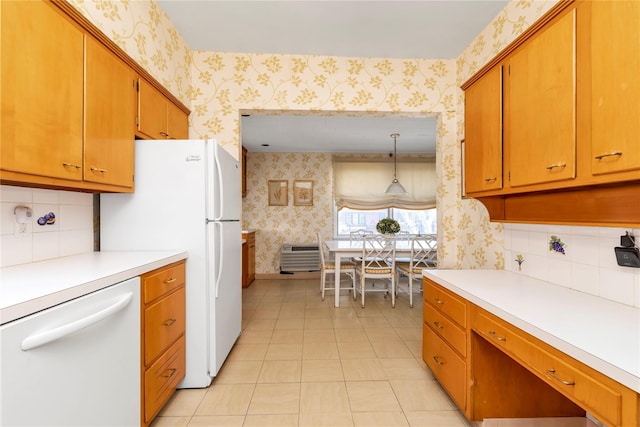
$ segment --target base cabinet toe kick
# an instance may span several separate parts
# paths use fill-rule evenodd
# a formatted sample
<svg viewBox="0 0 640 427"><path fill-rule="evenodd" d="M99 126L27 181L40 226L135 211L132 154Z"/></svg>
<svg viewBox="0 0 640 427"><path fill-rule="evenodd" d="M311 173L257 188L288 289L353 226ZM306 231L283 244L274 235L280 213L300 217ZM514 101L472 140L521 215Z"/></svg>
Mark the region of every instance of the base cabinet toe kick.
<svg viewBox="0 0 640 427"><path fill-rule="evenodd" d="M434 375L456 404L470 421L480 421L489 418L583 417L588 414L607 426L640 427L640 394L593 368L524 331L435 282L424 277L423 359Z"/></svg>

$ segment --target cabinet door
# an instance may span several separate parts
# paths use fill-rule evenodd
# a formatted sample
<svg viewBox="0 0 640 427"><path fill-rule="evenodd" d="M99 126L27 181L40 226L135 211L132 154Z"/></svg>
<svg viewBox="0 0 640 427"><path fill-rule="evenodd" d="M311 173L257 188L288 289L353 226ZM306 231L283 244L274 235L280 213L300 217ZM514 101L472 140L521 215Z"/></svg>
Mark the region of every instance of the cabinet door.
<svg viewBox="0 0 640 427"><path fill-rule="evenodd" d="M179 108L174 104L172 102L166 101L167 109L167 133L169 139L179 139L181 140L188 139L188 116Z"/></svg>
<svg viewBox="0 0 640 427"><path fill-rule="evenodd" d="M139 79L138 100L138 131L153 139L166 139L168 135L167 130L167 102L164 96L156 89L143 79Z"/></svg>
<svg viewBox="0 0 640 427"><path fill-rule="evenodd" d="M501 189L503 184L502 119L502 66L496 66L472 85L465 92L465 184L466 192L470 193L489 190Z"/></svg>
<svg viewBox="0 0 640 427"><path fill-rule="evenodd" d="M135 91L132 70L123 62L93 38L87 36L86 45L85 123L84 180L87 181L133 188L134 144Z"/></svg>
<svg viewBox="0 0 640 427"><path fill-rule="evenodd" d="M5 170L77 181L82 180L83 72L83 32L65 19L54 5L38 1L2 1L1 6L1 90L1 168Z"/></svg>
<svg viewBox="0 0 640 427"><path fill-rule="evenodd" d="M517 50L508 61L508 92L505 108L505 134L510 153L509 157L510 182L511 186L518 186L564 180L575 178L576 136L576 111L575 50L576 10L572 9L559 17L550 25Z"/></svg>
<svg viewBox="0 0 640 427"><path fill-rule="evenodd" d="M592 74L591 87L591 114L592 174L599 174L640 169L640 144L638 134L640 127L640 42L640 1L620 1L598 2L591 2L591 70Z"/></svg>

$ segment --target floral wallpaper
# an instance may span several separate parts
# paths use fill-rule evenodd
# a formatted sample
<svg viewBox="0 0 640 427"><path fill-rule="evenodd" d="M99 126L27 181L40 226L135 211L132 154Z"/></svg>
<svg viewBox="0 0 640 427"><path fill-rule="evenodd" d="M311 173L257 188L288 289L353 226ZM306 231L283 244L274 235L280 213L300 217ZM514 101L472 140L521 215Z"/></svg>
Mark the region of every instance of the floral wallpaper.
<svg viewBox="0 0 640 427"><path fill-rule="evenodd" d="M214 137L237 158L240 153L240 114L246 110L275 113L291 110L301 113L407 114L437 117L437 156L439 236L439 261L442 268L503 268L503 225L490 223L484 207L473 200L461 200L460 141L463 137L463 95L459 85L529 26L557 1L513 0L456 60L404 59L256 54L191 51L155 1L68 0L191 109L190 138ZM289 207L269 210L260 193L255 193L244 203L243 226L260 230L257 246L257 274L273 272L273 257L283 233L305 235L307 226L324 216L328 222L332 215L330 195L317 193L318 204L311 208ZM257 155L249 161L257 180L291 174L298 178L311 173L317 180L325 180L331 169L326 156L274 155L270 158ZM298 217L306 209L311 216L303 220ZM257 184L255 191L266 191L266 185ZM329 234L330 229L323 226L322 232Z"/></svg>

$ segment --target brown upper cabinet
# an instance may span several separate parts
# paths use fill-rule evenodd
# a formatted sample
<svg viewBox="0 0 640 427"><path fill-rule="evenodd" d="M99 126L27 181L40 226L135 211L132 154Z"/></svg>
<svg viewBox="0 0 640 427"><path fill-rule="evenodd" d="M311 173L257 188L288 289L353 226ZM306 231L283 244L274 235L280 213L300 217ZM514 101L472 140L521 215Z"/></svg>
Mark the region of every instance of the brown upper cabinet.
<svg viewBox="0 0 640 427"><path fill-rule="evenodd" d="M44 2L19 2L1 1L1 85L2 154L0 164L2 179L23 177L34 182L59 180L72 185L80 185L83 175L83 92L84 36L82 30L72 24L59 10Z"/></svg>
<svg viewBox="0 0 640 427"><path fill-rule="evenodd" d="M505 122L505 137L508 144L509 160L507 176L512 187L571 179L575 178L576 164L575 158L576 146L576 72L575 67L576 13L575 8L569 8L517 49L506 61Z"/></svg>
<svg viewBox="0 0 640 427"><path fill-rule="evenodd" d="M636 133L640 127L640 59L640 2L567 1L560 2L462 86L465 93L465 195L478 198L485 203L492 219L496 220L628 226L639 224L640 208L613 211L604 206L614 206L615 199L631 197L637 199L640 186L640 144ZM561 200L579 201L570 209L565 209ZM578 220L571 212L585 213ZM548 215L551 210L564 212L557 215Z"/></svg>
<svg viewBox="0 0 640 427"><path fill-rule="evenodd" d="M551 16L518 39L486 67L464 84L465 96L465 187L467 195L490 196L616 183L640 180L640 146L637 135L640 124L640 58L637 54L640 49L640 2L604 2L568 1L559 3ZM500 185L500 167L504 182ZM503 122L502 135L497 131ZM501 145L496 142L502 136Z"/></svg>
<svg viewBox="0 0 640 427"><path fill-rule="evenodd" d="M143 79L138 79L138 107L137 130L140 137L153 139L188 139L188 115L179 108L152 85Z"/></svg>
<svg viewBox="0 0 640 427"><path fill-rule="evenodd" d="M595 1L591 3L590 18L590 40L585 40L585 48L591 48L583 53L587 59L588 70L584 70L584 78L591 85L584 88L589 109L582 114L589 119L584 137L591 140L591 150L586 150L585 166L594 175L617 174L610 178L599 176L600 181L625 177L640 179L640 138L637 133L640 128L640 1L617 1L601 2Z"/></svg>
<svg viewBox="0 0 640 427"><path fill-rule="evenodd" d="M84 129L84 163L83 168L85 181L133 188L134 152L134 141L132 133L135 114L135 93L133 72L128 66L105 47L93 38L87 36L86 43L85 124Z"/></svg>
<svg viewBox="0 0 640 427"><path fill-rule="evenodd" d="M467 192L472 193L484 191L501 189L503 184L502 97L502 67L498 66L490 70L465 91L465 153L465 187Z"/></svg>
<svg viewBox="0 0 640 427"><path fill-rule="evenodd" d="M48 2L36 1L32 2L2 2L2 146L1 177L3 183L59 188L80 189L84 191L109 191L128 192L133 190L133 134L135 90L131 69L120 59L66 16L60 9Z"/></svg>

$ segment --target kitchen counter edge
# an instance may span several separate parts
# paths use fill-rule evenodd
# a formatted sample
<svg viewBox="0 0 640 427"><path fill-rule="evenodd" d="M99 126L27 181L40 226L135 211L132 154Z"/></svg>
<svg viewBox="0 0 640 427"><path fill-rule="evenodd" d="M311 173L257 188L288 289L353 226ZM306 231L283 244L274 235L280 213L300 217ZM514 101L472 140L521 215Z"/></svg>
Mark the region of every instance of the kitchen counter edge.
<svg viewBox="0 0 640 427"><path fill-rule="evenodd" d="M86 253L26 264L0 268L0 325L14 321L21 318L113 285L164 266L187 258L187 251L107 251Z"/></svg>

